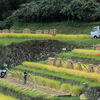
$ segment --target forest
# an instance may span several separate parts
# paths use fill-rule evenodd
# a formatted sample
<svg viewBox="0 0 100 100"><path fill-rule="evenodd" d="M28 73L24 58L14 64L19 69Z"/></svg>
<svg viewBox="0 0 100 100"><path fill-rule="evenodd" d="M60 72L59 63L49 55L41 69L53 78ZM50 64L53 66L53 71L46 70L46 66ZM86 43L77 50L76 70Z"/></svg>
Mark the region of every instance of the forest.
<svg viewBox="0 0 100 100"><path fill-rule="evenodd" d="M49 0L16 0L0 0L0 29L8 28L9 29L13 23L17 21L22 22L56 22L63 21L76 20L88 22L99 21L100 19L100 1L98 0Z"/></svg>

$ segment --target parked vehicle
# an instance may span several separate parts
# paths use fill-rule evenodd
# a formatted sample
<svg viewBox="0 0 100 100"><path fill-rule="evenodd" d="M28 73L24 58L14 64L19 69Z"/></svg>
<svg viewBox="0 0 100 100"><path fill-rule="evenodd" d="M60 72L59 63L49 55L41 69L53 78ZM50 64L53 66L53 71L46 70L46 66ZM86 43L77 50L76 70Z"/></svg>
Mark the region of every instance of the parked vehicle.
<svg viewBox="0 0 100 100"><path fill-rule="evenodd" d="M100 38L100 26L95 26L97 27L94 27L90 33L90 37L93 38Z"/></svg>
<svg viewBox="0 0 100 100"><path fill-rule="evenodd" d="M4 77L6 74L6 70L0 70L0 78L4 78Z"/></svg>

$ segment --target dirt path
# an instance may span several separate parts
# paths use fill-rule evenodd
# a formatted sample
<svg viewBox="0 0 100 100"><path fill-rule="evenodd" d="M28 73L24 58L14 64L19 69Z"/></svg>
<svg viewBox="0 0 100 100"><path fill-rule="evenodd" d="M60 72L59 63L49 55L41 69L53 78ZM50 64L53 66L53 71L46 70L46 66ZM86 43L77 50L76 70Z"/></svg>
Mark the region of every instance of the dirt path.
<svg viewBox="0 0 100 100"><path fill-rule="evenodd" d="M55 89L50 88L45 86L41 86L36 84L30 83L32 82L28 82L25 84L23 84L23 81L12 77L7 77L5 78L1 78L1 80L8 82L10 84L20 87L24 90L36 91L41 92L45 94L49 94L51 96L59 96L60 94L60 96L64 95L68 95L68 93L59 91Z"/></svg>

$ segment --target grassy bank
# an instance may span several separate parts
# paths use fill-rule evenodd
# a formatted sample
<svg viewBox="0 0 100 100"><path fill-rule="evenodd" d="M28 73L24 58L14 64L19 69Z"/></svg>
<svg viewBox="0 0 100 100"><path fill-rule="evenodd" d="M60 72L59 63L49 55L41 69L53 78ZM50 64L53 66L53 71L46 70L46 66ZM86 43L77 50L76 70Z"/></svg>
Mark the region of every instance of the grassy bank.
<svg viewBox="0 0 100 100"><path fill-rule="evenodd" d="M21 22L14 23L14 24L10 29L10 30L13 29L18 32L17 30L20 30L21 33L23 29L28 28L32 31L40 30L44 30L48 29L49 30L55 28L57 29L57 33L60 34L88 34L89 36L90 32L94 26L96 26L100 25L100 22L91 22L89 23L85 22L71 21L66 21L62 22L58 22L44 23L19 23Z"/></svg>
<svg viewBox="0 0 100 100"><path fill-rule="evenodd" d="M3 46L9 45L10 43L15 42L19 42L29 40L31 39L23 39L11 38L0 38L0 45Z"/></svg>
<svg viewBox="0 0 100 100"><path fill-rule="evenodd" d="M71 39L66 40L62 40L60 39L58 40L64 43L75 47L75 48L79 47L77 48L84 48L95 49L96 47L93 48L93 45L96 45L100 43L100 39L94 39L88 38L90 39L75 39L69 40Z"/></svg>
<svg viewBox="0 0 100 100"><path fill-rule="evenodd" d="M73 46L76 48L77 47L84 48L88 48L92 49L93 47L93 43L94 45L99 44L100 40L100 39L65 39L67 40L63 39L56 39L59 41L64 43L65 44ZM8 45L13 42L19 42L28 40L32 40L30 39L29 39L25 38L27 39L13 38L0 38L0 45L4 45L2 46ZM42 40L41 38L40 40Z"/></svg>
<svg viewBox="0 0 100 100"><path fill-rule="evenodd" d="M91 63L95 65L99 65L100 60L100 56L95 55L97 56L92 56L86 55L76 54L72 52L67 52L69 53L62 53L55 55L61 57L62 59L66 61L66 60L71 59L74 61L79 62L86 63L87 64Z"/></svg>

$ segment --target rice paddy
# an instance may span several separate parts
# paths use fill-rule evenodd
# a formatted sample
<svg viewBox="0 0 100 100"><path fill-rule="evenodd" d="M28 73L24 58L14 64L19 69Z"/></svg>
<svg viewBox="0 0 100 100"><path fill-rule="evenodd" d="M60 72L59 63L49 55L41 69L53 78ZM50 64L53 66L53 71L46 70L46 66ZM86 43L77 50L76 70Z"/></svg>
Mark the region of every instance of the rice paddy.
<svg viewBox="0 0 100 100"><path fill-rule="evenodd" d="M10 96L5 95L1 93L0 94L0 100L20 100L15 98L14 98Z"/></svg>

